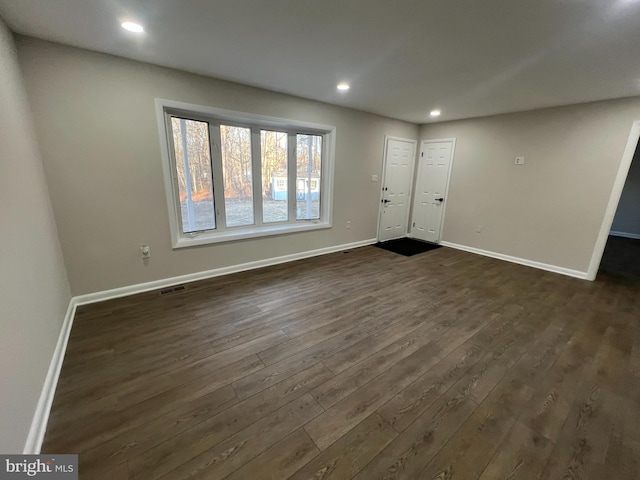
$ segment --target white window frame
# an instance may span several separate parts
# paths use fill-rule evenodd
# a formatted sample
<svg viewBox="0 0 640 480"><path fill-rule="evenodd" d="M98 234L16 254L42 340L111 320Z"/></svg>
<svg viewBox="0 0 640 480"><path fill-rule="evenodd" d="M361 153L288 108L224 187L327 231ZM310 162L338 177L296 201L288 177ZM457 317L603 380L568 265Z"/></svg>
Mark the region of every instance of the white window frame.
<svg viewBox="0 0 640 480"><path fill-rule="evenodd" d="M161 152L164 181L173 249L245 239L332 228L332 215L336 128L331 126L235 111L156 98L155 102ZM183 233L181 227L181 215L174 159L171 150L171 130L168 122L171 115L196 120L211 122L210 128L218 128L216 124L222 123L244 127L282 131L291 134L308 134L323 136L320 195L320 218L313 220L297 220L295 210L296 174L296 137L289 135L288 156L288 196L289 218L287 222L263 223L262 212L262 180L253 175L254 215L254 225L225 228L224 222L219 222L218 218L224 218L224 202L222 189L213 188L216 208L216 229L201 232ZM261 165L259 129L257 134L252 129L252 158L253 172L260 172ZM220 175L221 167L212 157L214 175ZM216 148L210 135L212 150Z"/></svg>

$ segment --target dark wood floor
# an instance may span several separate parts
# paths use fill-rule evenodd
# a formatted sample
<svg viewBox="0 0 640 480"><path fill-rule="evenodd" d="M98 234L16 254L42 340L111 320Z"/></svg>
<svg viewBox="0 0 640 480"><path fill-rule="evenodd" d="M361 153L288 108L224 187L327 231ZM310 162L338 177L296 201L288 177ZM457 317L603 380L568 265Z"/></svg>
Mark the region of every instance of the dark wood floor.
<svg viewBox="0 0 640 480"><path fill-rule="evenodd" d="M368 247L190 284L184 291L162 296L155 292L84 307L77 313L42 452L79 453L81 478L88 479L358 479L621 479L640 479L640 285L602 275L597 282L583 281L445 248L406 258L378 248Z"/></svg>

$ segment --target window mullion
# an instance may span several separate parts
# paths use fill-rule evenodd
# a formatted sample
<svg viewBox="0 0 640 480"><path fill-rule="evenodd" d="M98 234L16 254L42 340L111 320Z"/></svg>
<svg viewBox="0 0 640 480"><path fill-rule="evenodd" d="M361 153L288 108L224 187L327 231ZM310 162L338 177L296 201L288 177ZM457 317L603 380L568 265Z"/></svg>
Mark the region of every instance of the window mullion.
<svg viewBox="0 0 640 480"><path fill-rule="evenodd" d="M226 230L225 202L224 197L224 184L221 147L220 125L216 123L209 123L209 133L211 153L214 191L216 225L218 230L222 231Z"/></svg>
<svg viewBox="0 0 640 480"><path fill-rule="evenodd" d="M296 223L296 212L297 194L296 190L297 174L296 139L296 134L288 131L288 162L287 166L288 174L287 178L288 180L288 192L287 196L288 206L288 223Z"/></svg>
<svg viewBox="0 0 640 480"><path fill-rule="evenodd" d="M251 127L251 145L252 167L252 181L254 216L254 223L258 226L263 224L263 212L262 189L263 181L261 171L261 135L259 127Z"/></svg>

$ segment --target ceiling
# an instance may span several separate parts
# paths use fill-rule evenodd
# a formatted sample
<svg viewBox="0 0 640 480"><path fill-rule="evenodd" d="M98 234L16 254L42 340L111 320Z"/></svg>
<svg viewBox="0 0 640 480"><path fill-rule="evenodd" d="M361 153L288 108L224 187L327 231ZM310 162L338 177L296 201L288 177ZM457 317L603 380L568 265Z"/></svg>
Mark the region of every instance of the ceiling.
<svg viewBox="0 0 640 480"><path fill-rule="evenodd" d="M0 0L0 15L14 32L331 103L418 123L430 123L429 111L442 109L441 121L620 97L640 95L640 0L197 0ZM119 24L128 19L144 25L145 33L137 35L122 29ZM352 85L348 92L339 92L335 85L344 80Z"/></svg>

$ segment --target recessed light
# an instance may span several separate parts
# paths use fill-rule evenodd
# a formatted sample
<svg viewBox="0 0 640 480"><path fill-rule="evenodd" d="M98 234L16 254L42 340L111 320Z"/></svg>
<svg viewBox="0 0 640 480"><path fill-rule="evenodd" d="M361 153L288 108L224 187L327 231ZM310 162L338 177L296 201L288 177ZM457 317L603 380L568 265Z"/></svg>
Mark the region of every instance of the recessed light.
<svg viewBox="0 0 640 480"><path fill-rule="evenodd" d="M350 86L350 85L344 82L337 84L337 89L343 91L349 90Z"/></svg>
<svg viewBox="0 0 640 480"><path fill-rule="evenodd" d="M133 22L123 22L121 25L123 29L136 33L141 33L145 30L144 29L141 25Z"/></svg>
<svg viewBox="0 0 640 480"><path fill-rule="evenodd" d="M433 110L430 112L430 116L435 117L440 116L441 112L440 110Z"/></svg>

